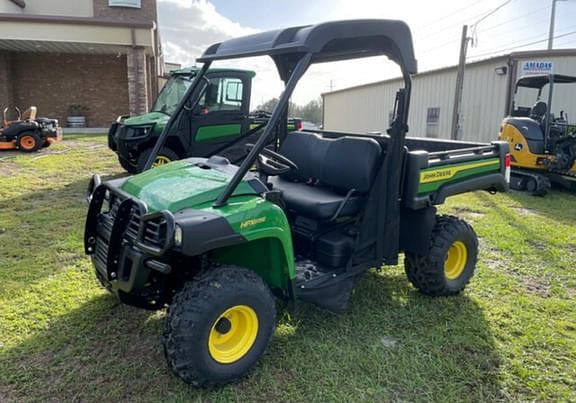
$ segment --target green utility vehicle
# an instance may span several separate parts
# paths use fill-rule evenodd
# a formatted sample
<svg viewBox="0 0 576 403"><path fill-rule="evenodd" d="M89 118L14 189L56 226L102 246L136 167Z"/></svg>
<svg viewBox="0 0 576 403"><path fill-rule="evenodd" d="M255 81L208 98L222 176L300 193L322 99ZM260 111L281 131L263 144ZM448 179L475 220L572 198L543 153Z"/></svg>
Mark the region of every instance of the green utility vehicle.
<svg viewBox="0 0 576 403"><path fill-rule="evenodd" d="M256 74L252 71L224 68L226 69L210 69L204 77L208 85L201 99L194 108L188 107L180 113L178 122L173 126L162 148L156 155L154 166L189 157L204 157L217 154L225 156L235 163L246 156L246 143L255 141L268 121L271 114L265 111L249 112L252 80ZM117 153L121 166L130 173L141 172L160 134L178 105L186 95L187 91L200 69L193 67L172 71L170 78L158 96L150 112L143 115L133 117L121 116L111 126L108 133L108 144L110 149ZM301 119L288 119L288 130L301 130Z"/></svg>
<svg viewBox="0 0 576 403"><path fill-rule="evenodd" d="M343 312L357 279L369 269L398 264L399 253L404 253L407 277L418 290L433 297L460 293L474 273L478 249L477 237L470 225L453 216L437 216L435 206L443 203L448 196L475 190L506 191L508 143L476 144L420 139L406 139L411 77L417 70L409 27L399 20L350 20L277 30L229 40L210 46L199 60L204 64L188 90L191 98L177 105L145 166L149 168L181 114L204 98L208 68L216 60L264 55L272 56L286 87L263 132L239 167L220 156L179 160L130 177L103 182L95 175L88 190L90 203L85 230L85 252L92 257L98 280L124 303L147 309L168 308L163 341L168 366L184 381L197 385L224 384L244 375L261 357L272 337L276 321L274 296L290 305L303 300L335 312ZM311 64L386 54L401 67L405 86L397 91L393 123L386 134L365 134L324 131L300 131L285 133L287 104L296 84Z"/></svg>

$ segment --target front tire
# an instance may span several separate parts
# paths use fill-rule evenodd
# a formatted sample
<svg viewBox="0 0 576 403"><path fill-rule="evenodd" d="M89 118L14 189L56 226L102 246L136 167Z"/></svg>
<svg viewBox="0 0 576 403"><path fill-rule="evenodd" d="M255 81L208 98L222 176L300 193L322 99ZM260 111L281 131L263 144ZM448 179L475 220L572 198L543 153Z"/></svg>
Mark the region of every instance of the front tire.
<svg viewBox="0 0 576 403"><path fill-rule="evenodd" d="M263 354L271 339L276 320L276 310L274 300L268 288L261 278L252 271L234 266L222 266L205 270L189 282L178 292L168 310L163 337L164 352L168 365L173 372L187 383L199 386L209 386L229 383L245 375L257 362Z"/></svg>
<svg viewBox="0 0 576 403"><path fill-rule="evenodd" d="M160 166L180 159L178 154L171 149L167 147L162 147L159 151L152 165L152 168L158 167ZM149 157L152 151L152 147L142 152L139 156L137 162L137 171L142 172Z"/></svg>
<svg viewBox="0 0 576 403"><path fill-rule="evenodd" d="M118 159L119 163L124 170L131 174L136 174L139 172L137 167L133 165L127 160L122 157L118 156Z"/></svg>
<svg viewBox="0 0 576 403"><path fill-rule="evenodd" d="M454 216L438 216L432 235L428 252L425 256L405 252L405 271L410 282L422 293L433 296L445 296L457 294L463 290L470 280L474 273L478 254L478 241L477 236L472 227L464 221Z"/></svg>

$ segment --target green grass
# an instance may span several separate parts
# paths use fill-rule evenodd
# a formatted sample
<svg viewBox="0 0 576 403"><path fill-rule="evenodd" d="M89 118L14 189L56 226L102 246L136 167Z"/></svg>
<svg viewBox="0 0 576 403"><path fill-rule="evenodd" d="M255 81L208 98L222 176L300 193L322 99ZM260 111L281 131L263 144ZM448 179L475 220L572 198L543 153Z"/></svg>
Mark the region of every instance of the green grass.
<svg viewBox="0 0 576 403"><path fill-rule="evenodd" d="M98 401L413 401L576 400L576 196L556 190L544 198L536 198L514 192L494 196L481 192L452 197L441 211L459 215L472 223L480 237L481 251L476 275L462 296L432 299L418 294L408 283L400 266L368 273L355 290L348 313L337 316L301 303L293 317L282 311L269 351L255 370L238 383L218 389L196 389L182 383L169 372L164 362L160 341L164 312L148 312L121 305L97 285L90 262L81 251L85 210L84 191L92 172L114 175L121 173L114 154L106 148L104 136L66 136L67 140L37 154L0 153L0 401L34 401L57 400Z"/></svg>

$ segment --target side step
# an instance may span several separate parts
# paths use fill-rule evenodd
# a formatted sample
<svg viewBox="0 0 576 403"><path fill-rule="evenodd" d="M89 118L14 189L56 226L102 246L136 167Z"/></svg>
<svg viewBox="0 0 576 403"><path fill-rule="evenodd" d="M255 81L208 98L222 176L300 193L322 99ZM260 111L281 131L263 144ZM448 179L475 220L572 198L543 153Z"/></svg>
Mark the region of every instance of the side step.
<svg viewBox="0 0 576 403"><path fill-rule="evenodd" d="M313 304L321 308L337 313L342 313L347 309L348 301L354 286L364 270L357 268L347 271L344 267L334 268L319 265L311 260L296 260L296 298Z"/></svg>

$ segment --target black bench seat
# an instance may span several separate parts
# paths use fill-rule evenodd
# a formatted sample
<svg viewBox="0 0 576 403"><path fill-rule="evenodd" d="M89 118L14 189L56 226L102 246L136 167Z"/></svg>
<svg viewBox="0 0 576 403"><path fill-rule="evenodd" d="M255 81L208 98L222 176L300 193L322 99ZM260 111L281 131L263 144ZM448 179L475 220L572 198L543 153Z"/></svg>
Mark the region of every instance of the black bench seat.
<svg viewBox="0 0 576 403"><path fill-rule="evenodd" d="M284 201L288 208L304 216L321 220L328 220L344 216L353 216L359 213L371 188L381 160L382 153L380 145L374 139L346 136L335 139L325 138L315 133L301 132L289 132L279 152L298 165L298 170L269 180L275 188L281 190Z"/></svg>

